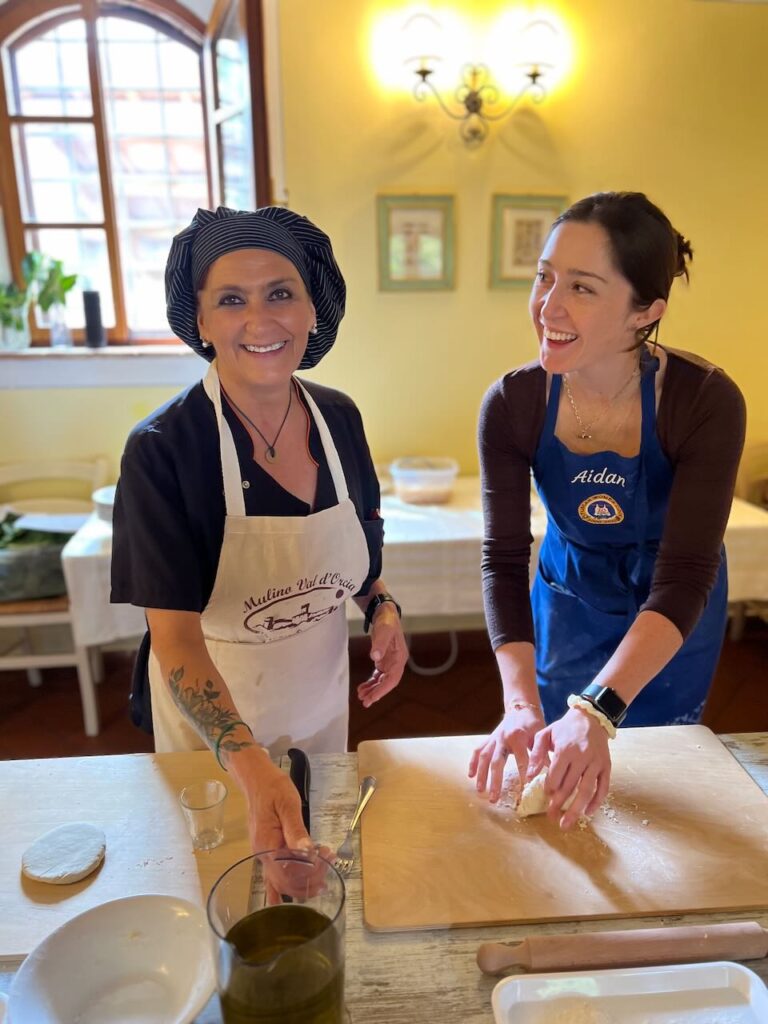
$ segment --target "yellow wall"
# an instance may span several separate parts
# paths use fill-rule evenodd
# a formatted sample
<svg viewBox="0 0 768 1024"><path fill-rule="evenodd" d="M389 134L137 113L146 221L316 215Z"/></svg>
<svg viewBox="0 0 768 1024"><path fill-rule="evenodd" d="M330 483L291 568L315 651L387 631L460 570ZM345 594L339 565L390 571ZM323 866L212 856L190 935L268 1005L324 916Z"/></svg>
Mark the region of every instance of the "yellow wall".
<svg viewBox="0 0 768 1024"><path fill-rule="evenodd" d="M8 391L0 389L0 462L107 455L111 462L111 480L117 480L120 459L126 438L132 426L170 398L179 388L135 388L52 389Z"/></svg>
<svg viewBox="0 0 768 1024"><path fill-rule="evenodd" d="M523 111L475 152L457 142L456 129L432 104L418 105L408 97L383 100L366 67L366 31L377 14L403 6L397 3L287 0L281 5L288 172L292 206L317 218L331 233L349 283L349 311L338 346L317 370L317 377L348 390L362 407L377 459L408 452L455 454L466 471L475 467L474 435L477 406L487 384L507 368L536 356L523 293L488 290L490 197L495 192L543 192L577 197L605 187L646 190L691 240L696 251L690 288L677 283L662 340L701 353L724 367L742 387L749 403L751 439L768 440L764 311L768 103L768 7L687 0L592 0L576 4L552 3L574 33L577 62L569 82L543 107ZM381 293L376 290L375 193L417 190L454 192L458 206L458 284L453 293ZM504 8L501 2L463 3L462 8L488 13Z"/></svg>
<svg viewBox="0 0 768 1024"><path fill-rule="evenodd" d="M474 434L478 406L486 386L507 368L536 356L523 293L488 289L490 203L493 192L562 193L573 199L603 187L647 190L695 246L691 287L676 283L661 340L701 353L726 369L744 390L749 405L749 440L768 442L764 298L768 133L765 129L768 106L768 5L681 0L584 0L577 4L553 2L574 35L577 61L569 82L540 108L522 110L477 151L468 151L433 103L417 105L408 95L386 95L369 71L369 32L377 16L406 6L393 0L282 0L280 7L287 175L291 206L315 219L332 237L349 289L348 312L336 348L310 376L348 391L361 406L376 461L408 453L454 454L466 472L476 469ZM168 390L115 390L2 394L0 459L55 450L68 454L104 449L116 458L130 423L168 396ZM380 293L376 283L375 194L387 192L444 191L457 196L457 289L442 293ZM461 8L491 14L505 6L498 0L475 1Z"/></svg>

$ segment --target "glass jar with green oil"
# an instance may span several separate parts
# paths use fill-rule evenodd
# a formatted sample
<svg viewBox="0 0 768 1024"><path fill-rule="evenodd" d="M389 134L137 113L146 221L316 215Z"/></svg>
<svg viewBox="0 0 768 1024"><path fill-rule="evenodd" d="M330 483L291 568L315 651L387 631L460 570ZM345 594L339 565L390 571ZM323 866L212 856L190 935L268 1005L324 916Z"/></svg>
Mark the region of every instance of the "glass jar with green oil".
<svg viewBox="0 0 768 1024"><path fill-rule="evenodd" d="M234 865L218 880L209 897L208 916L217 944L217 980L224 1024L343 1024L347 1019L344 1008L344 883L337 871L316 852L278 850L252 856Z"/></svg>

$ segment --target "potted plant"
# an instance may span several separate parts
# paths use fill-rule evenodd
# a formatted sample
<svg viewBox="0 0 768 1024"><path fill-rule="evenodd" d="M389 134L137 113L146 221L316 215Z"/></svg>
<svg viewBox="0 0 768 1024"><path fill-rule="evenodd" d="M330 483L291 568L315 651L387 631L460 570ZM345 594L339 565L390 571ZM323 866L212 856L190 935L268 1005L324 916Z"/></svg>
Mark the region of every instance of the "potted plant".
<svg viewBox="0 0 768 1024"><path fill-rule="evenodd" d="M27 316L28 312L28 297L26 288L19 288L14 282L0 285L0 348L7 349L18 349L27 347L29 343L29 332Z"/></svg>
<svg viewBox="0 0 768 1024"><path fill-rule="evenodd" d="M36 251L26 254L22 262L23 287L13 283L0 285L0 348L11 349L22 349L29 346L30 340L28 315L30 306L36 302L46 316L50 331L51 346L71 346L71 335L65 320L66 295L77 282L77 274L65 275L62 261L50 258Z"/></svg>
<svg viewBox="0 0 768 1024"><path fill-rule="evenodd" d="M14 282L7 284L0 284L0 349L22 349L28 347L30 342L28 313L30 304L33 298L36 285L42 272L44 257L38 252L27 253L22 262L22 273L24 285L20 287Z"/></svg>
<svg viewBox="0 0 768 1024"><path fill-rule="evenodd" d="M78 274L64 274L62 261L43 257L40 271L37 277L38 285L36 301L42 312L47 314L50 331L50 342L52 346L68 346L72 344L71 334L65 318L66 295L75 286Z"/></svg>

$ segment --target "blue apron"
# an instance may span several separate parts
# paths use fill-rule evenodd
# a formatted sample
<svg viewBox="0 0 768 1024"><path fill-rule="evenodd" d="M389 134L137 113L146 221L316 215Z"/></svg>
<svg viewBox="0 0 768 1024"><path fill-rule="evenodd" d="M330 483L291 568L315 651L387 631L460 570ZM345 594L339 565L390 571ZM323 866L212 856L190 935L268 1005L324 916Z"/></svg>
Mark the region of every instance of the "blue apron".
<svg viewBox="0 0 768 1024"><path fill-rule="evenodd" d="M536 641L536 671L547 722L563 716L568 694L577 693L594 680L622 640L648 596L674 474L656 434L655 376L659 360L644 356L641 366L642 431L640 453L631 459L610 451L582 455L571 452L555 435L562 377L553 375L543 431L532 465L538 491L547 511L548 523L532 593ZM635 726L693 723L699 721L721 649L727 618L727 574L724 549L717 578L700 620L676 655L633 701L624 725Z"/></svg>

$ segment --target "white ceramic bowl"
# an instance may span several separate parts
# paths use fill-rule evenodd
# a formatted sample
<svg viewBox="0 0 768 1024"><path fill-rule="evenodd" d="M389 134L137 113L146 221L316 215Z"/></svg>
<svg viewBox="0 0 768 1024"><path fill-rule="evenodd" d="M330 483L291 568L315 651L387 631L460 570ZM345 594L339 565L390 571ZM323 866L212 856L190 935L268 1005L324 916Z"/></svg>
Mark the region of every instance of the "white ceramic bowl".
<svg viewBox="0 0 768 1024"><path fill-rule="evenodd" d="M103 520L111 523L116 490L116 485L108 485L97 489L93 492L92 499L97 515Z"/></svg>
<svg viewBox="0 0 768 1024"><path fill-rule="evenodd" d="M43 940L24 961L10 988L7 1024L147 1024L190 1024L208 1002L215 984L211 942L204 910L184 899L163 895L141 895L105 902L71 919Z"/></svg>

